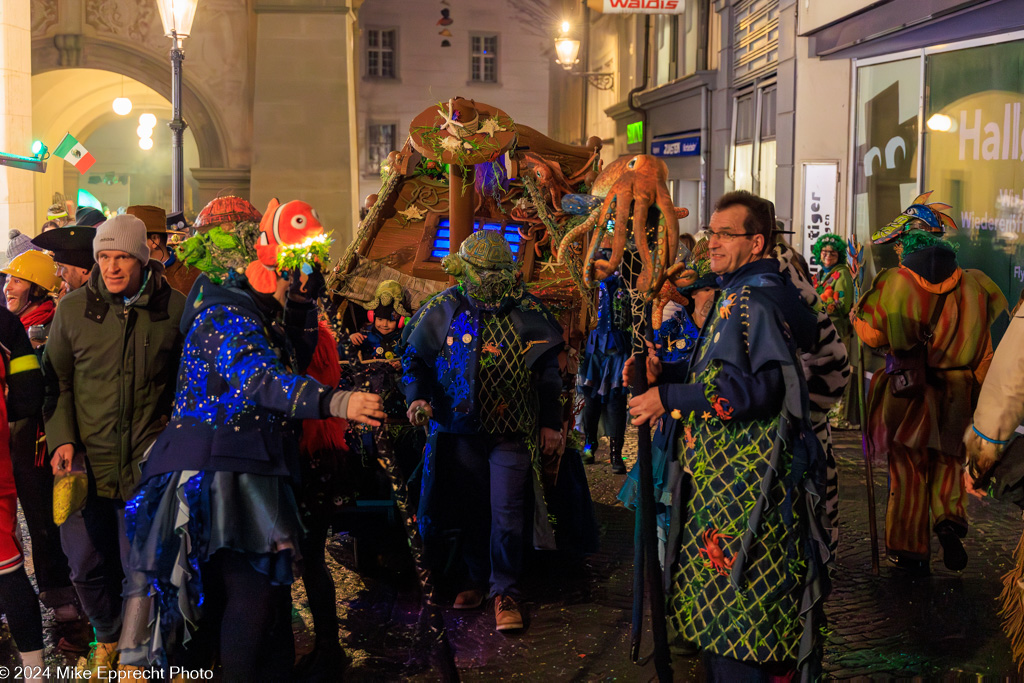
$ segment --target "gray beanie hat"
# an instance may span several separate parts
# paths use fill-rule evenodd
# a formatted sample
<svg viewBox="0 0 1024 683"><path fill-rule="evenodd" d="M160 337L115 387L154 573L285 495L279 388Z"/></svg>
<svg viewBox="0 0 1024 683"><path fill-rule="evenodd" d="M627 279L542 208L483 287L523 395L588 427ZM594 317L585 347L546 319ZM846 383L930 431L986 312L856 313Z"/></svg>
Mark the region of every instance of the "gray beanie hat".
<svg viewBox="0 0 1024 683"><path fill-rule="evenodd" d="M9 261L29 250L39 250L32 244L31 237L22 233L17 229L11 229L9 233L9 241L6 250L6 256Z"/></svg>
<svg viewBox="0 0 1024 683"><path fill-rule="evenodd" d="M114 250L126 252L137 259L144 265L148 264L150 257L150 250L147 243L147 235L145 223L137 217L126 214L118 214L97 226L95 236L93 240L93 254L98 263L100 251Z"/></svg>

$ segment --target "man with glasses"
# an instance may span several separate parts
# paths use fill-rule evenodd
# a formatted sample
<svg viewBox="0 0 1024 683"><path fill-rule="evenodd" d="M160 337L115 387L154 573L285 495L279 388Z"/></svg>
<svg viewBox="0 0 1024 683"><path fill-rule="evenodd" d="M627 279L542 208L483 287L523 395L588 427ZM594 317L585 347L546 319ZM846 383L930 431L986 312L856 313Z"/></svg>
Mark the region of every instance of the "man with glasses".
<svg viewBox="0 0 1024 683"><path fill-rule="evenodd" d="M670 537L666 565L670 578L667 610L670 629L676 638L704 651L710 681L764 680L765 676L792 674L798 669L813 676L820 674L822 600L827 589L825 531L827 524L820 494L824 486L824 456L809 423L807 390L798 350L814 348L818 337L816 316L771 256L775 223L773 203L746 192L731 192L718 199L708 232L710 262L721 289L688 367L683 373L664 367L653 389L629 402L634 424L653 422L665 413L680 422L680 458L690 477L683 485L684 503L673 507L675 538Z"/></svg>

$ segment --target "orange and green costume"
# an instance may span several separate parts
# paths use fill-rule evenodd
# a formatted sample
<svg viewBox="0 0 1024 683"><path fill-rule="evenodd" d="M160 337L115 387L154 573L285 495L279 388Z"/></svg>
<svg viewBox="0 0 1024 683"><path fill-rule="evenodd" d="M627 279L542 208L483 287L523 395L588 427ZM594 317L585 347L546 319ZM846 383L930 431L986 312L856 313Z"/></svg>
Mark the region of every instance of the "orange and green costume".
<svg viewBox="0 0 1024 683"><path fill-rule="evenodd" d="M880 370L872 378L868 400L868 446L870 458L888 455L890 488L886 520L886 546L891 557L928 561L931 531L939 523L949 521L962 537L967 528L966 497L962 475L963 454L961 442L993 354L990 327L1007 302L995 283L980 271L960 269L954 252L944 246L932 246L905 257L899 267L881 271L859 302L853 324L856 333L865 344L875 348L888 347L894 351L909 351L924 337L942 293L948 293L927 349L928 383L922 395L911 399L893 397L889 387L890 376Z"/></svg>

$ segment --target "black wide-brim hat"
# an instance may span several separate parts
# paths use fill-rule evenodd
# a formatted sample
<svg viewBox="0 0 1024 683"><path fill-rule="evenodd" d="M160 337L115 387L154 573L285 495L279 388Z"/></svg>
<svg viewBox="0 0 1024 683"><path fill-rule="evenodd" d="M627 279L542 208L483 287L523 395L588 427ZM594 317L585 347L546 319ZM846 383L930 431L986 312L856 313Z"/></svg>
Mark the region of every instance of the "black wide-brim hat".
<svg viewBox="0 0 1024 683"><path fill-rule="evenodd" d="M93 240L97 230L90 226L73 225L49 230L33 238L31 243L42 250L53 252L55 262L91 270L95 262L93 251Z"/></svg>

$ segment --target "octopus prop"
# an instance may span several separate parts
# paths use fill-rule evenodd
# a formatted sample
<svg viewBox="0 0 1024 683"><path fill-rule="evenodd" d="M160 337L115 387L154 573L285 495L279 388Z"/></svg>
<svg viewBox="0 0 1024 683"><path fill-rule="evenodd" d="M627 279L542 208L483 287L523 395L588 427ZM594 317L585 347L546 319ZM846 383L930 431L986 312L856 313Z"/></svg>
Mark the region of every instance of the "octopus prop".
<svg viewBox="0 0 1024 683"><path fill-rule="evenodd" d="M533 177L538 187L549 199L554 210L558 212L564 195L573 193L575 190L571 187L570 182L565 176L557 162L549 161L531 153L525 153L524 160L527 170Z"/></svg>
<svg viewBox="0 0 1024 683"><path fill-rule="evenodd" d="M683 266L674 262L678 245L678 218L688 215L687 209L678 209L673 205L667 186L668 167L661 159L648 155L637 155L632 157L623 157L608 165L596 179L590 193L595 198L603 198L601 205L591 210L586 220L567 234L559 245L558 260L564 262L570 245L589 235L590 243L584 258L584 284L592 289L597 286L596 280L603 280L616 271L621 264L629 238L633 237L642 266L636 288L648 298L659 292L666 279L674 278ZM614 220L611 257L606 260L598 257L608 224ZM647 227L649 209L658 209L658 215L652 243Z"/></svg>

